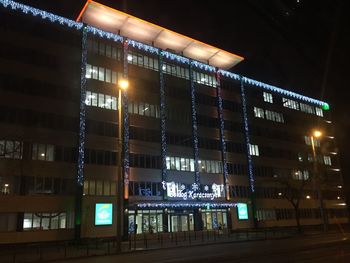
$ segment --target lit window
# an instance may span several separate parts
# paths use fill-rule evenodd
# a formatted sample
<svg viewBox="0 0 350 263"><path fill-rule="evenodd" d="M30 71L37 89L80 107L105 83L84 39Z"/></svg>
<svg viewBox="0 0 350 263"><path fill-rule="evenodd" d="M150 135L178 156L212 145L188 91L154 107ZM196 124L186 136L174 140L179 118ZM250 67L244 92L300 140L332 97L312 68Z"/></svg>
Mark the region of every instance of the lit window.
<svg viewBox="0 0 350 263"><path fill-rule="evenodd" d="M273 111L265 110L266 119L276 122L284 123L284 121L283 114L279 113Z"/></svg>
<svg viewBox="0 0 350 263"><path fill-rule="evenodd" d="M263 92L263 97L264 101L269 103L273 103L273 97L271 93Z"/></svg>
<svg viewBox="0 0 350 263"><path fill-rule="evenodd" d="M249 154L253 156L259 156L259 150L258 145L249 144Z"/></svg>
<svg viewBox="0 0 350 263"><path fill-rule="evenodd" d="M316 108L316 115L322 117L323 117L323 110L320 108L316 107L315 110Z"/></svg>
<svg viewBox="0 0 350 263"><path fill-rule="evenodd" d="M315 114L315 111L313 106L302 103L298 103L300 104L300 110L307 113L311 114Z"/></svg>
<svg viewBox="0 0 350 263"><path fill-rule="evenodd" d="M258 118L264 118L264 110L260 108L254 107L254 116Z"/></svg>
<svg viewBox="0 0 350 263"><path fill-rule="evenodd" d="M291 109L299 110L299 103L296 101L289 99L285 98L281 99L283 100L283 106Z"/></svg>
<svg viewBox="0 0 350 263"><path fill-rule="evenodd" d="M324 156L324 164L327 165L331 166L332 165L331 158L330 156Z"/></svg>

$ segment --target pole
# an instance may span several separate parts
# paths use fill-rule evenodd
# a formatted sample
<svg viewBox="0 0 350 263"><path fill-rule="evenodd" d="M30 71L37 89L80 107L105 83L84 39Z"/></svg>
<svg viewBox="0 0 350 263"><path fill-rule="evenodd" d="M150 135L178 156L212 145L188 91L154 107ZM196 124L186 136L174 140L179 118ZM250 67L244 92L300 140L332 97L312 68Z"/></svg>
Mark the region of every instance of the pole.
<svg viewBox="0 0 350 263"><path fill-rule="evenodd" d="M314 140L314 136L311 136L311 142L313 154L313 162L314 174L313 179L315 184L316 183L318 198L319 198L320 214L322 222L323 227L323 231L326 232L328 230L328 226L327 224L325 215L323 198L322 193L320 181L320 178L318 170L318 161L317 159L315 145Z"/></svg>
<svg viewBox="0 0 350 263"><path fill-rule="evenodd" d="M116 212L117 210L116 221L116 226L117 248L116 246L117 254L121 252L122 230L122 226L123 204L123 195L122 186L123 182L122 163L122 130L123 132L122 125L123 121L122 120L122 93L121 88L119 88L118 97L118 160L117 187L117 207Z"/></svg>

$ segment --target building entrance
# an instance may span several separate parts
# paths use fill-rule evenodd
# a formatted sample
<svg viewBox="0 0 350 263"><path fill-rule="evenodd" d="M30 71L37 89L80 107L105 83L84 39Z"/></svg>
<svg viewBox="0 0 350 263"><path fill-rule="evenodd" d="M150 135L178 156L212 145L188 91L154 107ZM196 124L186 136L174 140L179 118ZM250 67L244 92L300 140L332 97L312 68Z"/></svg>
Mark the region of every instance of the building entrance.
<svg viewBox="0 0 350 263"><path fill-rule="evenodd" d="M168 229L172 232L194 231L194 218L193 213L183 214L176 214L178 213L172 214L172 213L168 215L168 221L169 227Z"/></svg>

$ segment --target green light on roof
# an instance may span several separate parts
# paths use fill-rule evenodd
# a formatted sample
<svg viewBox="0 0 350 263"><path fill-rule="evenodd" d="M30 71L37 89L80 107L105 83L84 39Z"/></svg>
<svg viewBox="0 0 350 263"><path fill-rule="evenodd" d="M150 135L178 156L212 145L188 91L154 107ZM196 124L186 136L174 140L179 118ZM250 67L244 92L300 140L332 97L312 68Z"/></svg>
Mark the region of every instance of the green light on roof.
<svg viewBox="0 0 350 263"><path fill-rule="evenodd" d="M330 109L329 104L325 103L322 107L323 110L329 110Z"/></svg>

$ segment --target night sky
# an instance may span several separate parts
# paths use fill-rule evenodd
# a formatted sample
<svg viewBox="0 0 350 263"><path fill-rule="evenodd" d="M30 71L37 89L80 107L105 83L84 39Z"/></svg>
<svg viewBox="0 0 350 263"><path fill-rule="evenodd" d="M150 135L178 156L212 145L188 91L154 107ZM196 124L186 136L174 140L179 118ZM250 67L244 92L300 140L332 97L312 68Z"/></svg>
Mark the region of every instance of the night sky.
<svg viewBox="0 0 350 263"><path fill-rule="evenodd" d="M246 59L231 71L277 86L329 102L333 115L333 121L336 125L336 133L337 143L340 147L341 160L344 178L349 177L350 165L350 156L348 148L350 144L350 121L348 117L348 84L350 52L350 17L348 13L350 1L334 0L233 0L202 1L188 0L167 1L155 0L122 0L118 1L106 0L97 0L101 3L129 13L133 15L191 37L242 56ZM23 3L62 15L75 20L86 1L83 0L58 0L54 1L40 0L17 0Z"/></svg>

